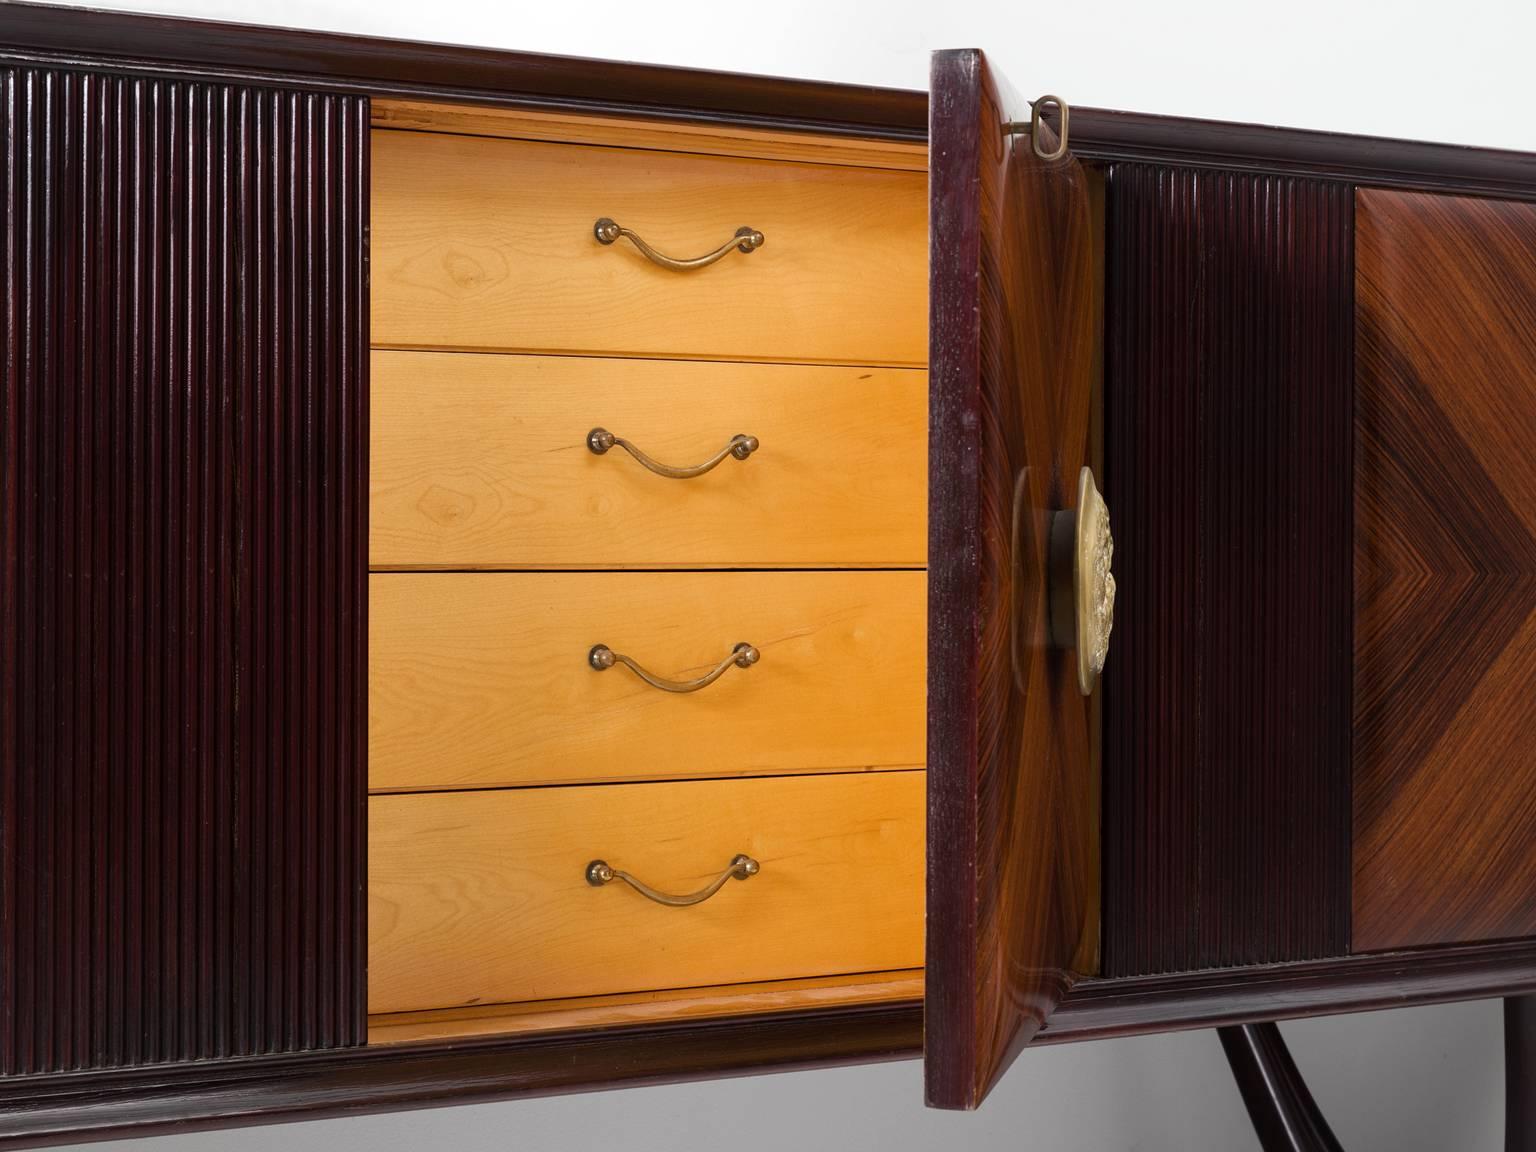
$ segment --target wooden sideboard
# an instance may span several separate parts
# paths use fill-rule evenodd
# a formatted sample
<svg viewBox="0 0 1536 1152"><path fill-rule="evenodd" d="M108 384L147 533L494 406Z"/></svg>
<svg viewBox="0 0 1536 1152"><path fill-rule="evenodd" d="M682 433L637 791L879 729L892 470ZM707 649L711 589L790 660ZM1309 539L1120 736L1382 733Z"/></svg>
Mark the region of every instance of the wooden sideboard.
<svg viewBox="0 0 1536 1152"><path fill-rule="evenodd" d="M931 1105L975 1108L1026 1045L1536 991L1536 769L1523 754L1535 660L1536 440L1536 157L1022 102L974 51L936 53L928 94L11 4L0 6L0 80L5 96L6 351L0 422L0 1146L24 1146L924 1054ZM1109 587L1094 484L1113 530L1114 625L1100 679L1092 666Z"/></svg>

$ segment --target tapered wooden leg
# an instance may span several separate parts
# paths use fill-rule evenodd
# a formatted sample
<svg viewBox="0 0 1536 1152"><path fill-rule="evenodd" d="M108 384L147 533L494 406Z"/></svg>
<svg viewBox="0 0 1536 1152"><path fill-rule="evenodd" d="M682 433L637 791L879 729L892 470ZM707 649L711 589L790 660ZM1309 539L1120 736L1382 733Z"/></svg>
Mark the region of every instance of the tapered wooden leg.
<svg viewBox="0 0 1536 1152"><path fill-rule="evenodd" d="M1263 1023L1219 1028L1221 1042L1264 1152L1343 1152L1316 1105L1275 1024Z"/></svg>
<svg viewBox="0 0 1536 1152"><path fill-rule="evenodd" d="M1506 1127L1505 1152L1536 1152L1536 995L1505 998L1504 1003Z"/></svg>

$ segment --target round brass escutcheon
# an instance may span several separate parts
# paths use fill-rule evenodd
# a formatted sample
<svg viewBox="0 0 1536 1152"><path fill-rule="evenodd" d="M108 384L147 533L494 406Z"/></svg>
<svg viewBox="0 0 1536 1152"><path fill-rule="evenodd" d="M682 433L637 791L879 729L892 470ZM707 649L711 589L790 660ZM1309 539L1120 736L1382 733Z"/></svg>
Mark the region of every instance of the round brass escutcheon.
<svg viewBox="0 0 1536 1152"><path fill-rule="evenodd" d="M1105 665L1113 626L1116 586L1112 571L1113 541L1108 510L1096 485L1092 470L1084 466L1079 476L1073 571L1076 632L1076 650L1079 688L1084 695L1090 694Z"/></svg>
<svg viewBox="0 0 1536 1152"><path fill-rule="evenodd" d="M1113 543L1108 510L1097 488L1091 469L1084 466L1079 473L1076 508L1055 513L1051 524L1050 633L1054 645L1075 650L1078 687L1083 695L1090 695L1106 663L1112 629L1116 587L1112 571Z"/></svg>

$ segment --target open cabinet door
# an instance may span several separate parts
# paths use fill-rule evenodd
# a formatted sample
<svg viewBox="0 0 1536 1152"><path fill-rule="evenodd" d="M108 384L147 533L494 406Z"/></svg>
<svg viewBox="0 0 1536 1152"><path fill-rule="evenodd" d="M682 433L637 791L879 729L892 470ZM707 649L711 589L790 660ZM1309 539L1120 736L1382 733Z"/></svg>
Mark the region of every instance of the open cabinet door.
<svg viewBox="0 0 1536 1152"><path fill-rule="evenodd" d="M1062 572L1061 530L1076 521L1082 469L1095 463L1100 334L1100 201L1090 177L1043 122L1031 136L1029 103L1013 99L978 51L940 51L933 58L930 101L930 477L928 763L929 782L925 1064L927 1102L934 1107L974 1108L1042 1024L1075 978L1098 968L1099 816L1097 707L1079 683L1078 652L1061 626L1072 574Z"/></svg>

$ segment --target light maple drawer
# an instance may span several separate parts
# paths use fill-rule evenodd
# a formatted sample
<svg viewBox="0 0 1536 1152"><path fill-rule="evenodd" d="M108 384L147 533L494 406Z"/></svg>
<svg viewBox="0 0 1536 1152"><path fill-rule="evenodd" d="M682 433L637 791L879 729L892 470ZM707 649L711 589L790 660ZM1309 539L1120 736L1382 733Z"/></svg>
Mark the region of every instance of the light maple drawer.
<svg viewBox="0 0 1536 1152"><path fill-rule="evenodd" d="M925 772L380 796L370 799L369 880L369 1011L377 1013L918 967L922 964ZM685 908L656 904L618 880L596 888L586 880L589 863L598 859L665 893L693 893L718 876L739 853L753 859L760 869L746 880L729 879L705 901Z"/></svg>
<svg viewBox="0 0 1536 1152"><path fill-rule="evenodd" d="M920 365L927 360L926 178L925 173L382 130L372 135L371 332L377 346ZM765 242L750 254L734 250L707 267L679 271L657 266L626 238L604 246L593 233L599 218L612 218L664 254L692 257L721 246L743 225L761 231Z"/></svg>
<svg viewBox="0 0 1536 1152"><path fill-rule="evenodd" d="M678 573L389 573L370 576L369 771L373 789L401 790L916 767L925 761L925 575L924 571ZM622 662L600 671L589 660L597 644L631 658L651 674L679 682L725 668L714 682L693 692L675 693L655 687ZM751 644L761 657L748 668L728 662L737 643Z"/></svg>
<svg viewBox="0 0 1536 1152"><path fill-rule="evenodd" d="M377 351L372 354L370 560L374 566L403 568L624 567L921 566L926 554L926 374L922 370ZM757 443L745 460L727 452L710 471L694 476L659 475L618 444L599 454L589 448L589 434L598 427L627 442L661 468L697 468L724 452L740 434Z"/></svg>

